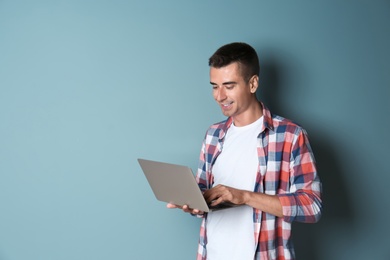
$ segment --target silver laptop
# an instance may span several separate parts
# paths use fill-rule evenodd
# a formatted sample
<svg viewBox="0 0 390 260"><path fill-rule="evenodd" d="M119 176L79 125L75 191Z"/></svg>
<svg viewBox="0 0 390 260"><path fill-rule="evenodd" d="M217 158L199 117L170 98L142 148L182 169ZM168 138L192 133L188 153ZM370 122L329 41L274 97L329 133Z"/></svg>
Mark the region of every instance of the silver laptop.
<svg viewBox="0 0 390 260"><path fill-rule="evenodd" d="M185 166L142 159L137 159L153 191L156 198L161 201L178 205L187 205L191 208L198 209L205 212L213 211L226 208L229 208L236 205L229 203L222 203L212 207L208 206L196 181L192 171L189 167Z"/></svg>

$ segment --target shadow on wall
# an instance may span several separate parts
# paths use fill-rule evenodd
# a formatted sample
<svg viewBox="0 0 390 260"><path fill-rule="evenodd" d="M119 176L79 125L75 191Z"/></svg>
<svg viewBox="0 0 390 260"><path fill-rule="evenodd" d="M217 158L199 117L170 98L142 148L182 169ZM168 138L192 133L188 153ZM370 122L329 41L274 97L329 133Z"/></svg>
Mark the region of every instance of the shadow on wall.
<svg viewBox="0 0 390 260"><path fill-rule="evenodd" d="M320 260L326 250L324 240L336 236L338 231L335 227L342 225L351 230L356 230L354 226L354 213L351 207L351 200L347 191L343 176L345 176L339 167L341 160L335 157L333 150L337 148L337 144L332 144L329 134L325 132L314 122L304 122L305 129L310 129L310 141L316 158L318 170L323 186L323 214L320 222L315 224L293 223L293 237L297 259L304 260ZM288 84L289 80L286 75L293 73L299 73L303 74L302 68L293 67L289 67L273 57L263 57L260 61L261 66L260 81L260 87L257 93L257 97L267 105L273 113L292 119L300 117L296 115L286 114L291 110L284 104L282 94L287 92L287 88L291 88ZM304 82L299 82L300 86L309 85ZM286 73L287 70L294 70ZM303 80L304 77L297 77ZM329 231L334 233L329 235Z"/></svg>

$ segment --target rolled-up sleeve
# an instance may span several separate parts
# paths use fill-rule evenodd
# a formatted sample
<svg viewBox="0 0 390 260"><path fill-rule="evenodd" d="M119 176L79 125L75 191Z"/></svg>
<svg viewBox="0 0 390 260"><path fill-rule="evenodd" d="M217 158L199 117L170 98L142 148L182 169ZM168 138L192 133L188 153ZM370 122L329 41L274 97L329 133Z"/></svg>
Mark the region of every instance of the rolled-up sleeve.
<svg viewBox="0 0 390 260"><path fill-rule="evenodd" d="M314 157L307 135L304 129L299 128L295 138L293 142L290 161L290 191L286 193L278 194L282 207L285 222L291 222L295 221L299 222L312 223L318 222L321 217L322 211L322 201L321 197L322 191L322 186L318 175Z"/></svg>

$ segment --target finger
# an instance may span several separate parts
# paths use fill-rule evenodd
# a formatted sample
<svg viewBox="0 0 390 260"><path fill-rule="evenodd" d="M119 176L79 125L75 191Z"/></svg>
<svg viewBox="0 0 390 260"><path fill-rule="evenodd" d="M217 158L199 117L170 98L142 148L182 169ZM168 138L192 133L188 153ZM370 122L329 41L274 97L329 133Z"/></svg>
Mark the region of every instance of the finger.
<svg viewBox="0 0 390 260"><path fill-rule="evenodd" d="M187 205L183 205L182 210L187 213L190 213L194 210L192 209Z"/></svg>
<svg viewBox="0 0 390 260"><path fill-rule="evenodd" d="M180 206L175 204L169 203L167 204L167 208L173 209L176 208L182 208Z"/></svg>
<svg viewBox="0 0 390 260"><path fill-rule="evenodd" d="M219 189L215 188L211 188L213 189L208 190L203 194L205 199L208 203L210 203L215 200L221 196Z"/></svg>
<svg viewBox="0 0 390 260"><path fill-rule="evenodd" d="M165 206L167 206L167 208L173 208L177 207L173 204L169 203Z"/></svg>
<svg viewBox="0 0 390 260"><path fill-rule="evenodd" d="M198 209L194 209L189 207L188 205L184 205L182 208L184 212L193 214L197 215L199 214L203 214L204 212Z"/></svg>
<svg viewBox="0 0 390 260"><path fill-rule="evenodd" d="M221 197L217 198L216 199L211 201L210 204L211 206L215 206L221 203L225 202L223 198Z"/></svg>
<svg viewBox="0 0 390 260"><path fill-rule="evenodd" d="M204 214L204 212L200 210L196 209L195 208L192 212L192 214L196 215L200 215Z"/></svg>

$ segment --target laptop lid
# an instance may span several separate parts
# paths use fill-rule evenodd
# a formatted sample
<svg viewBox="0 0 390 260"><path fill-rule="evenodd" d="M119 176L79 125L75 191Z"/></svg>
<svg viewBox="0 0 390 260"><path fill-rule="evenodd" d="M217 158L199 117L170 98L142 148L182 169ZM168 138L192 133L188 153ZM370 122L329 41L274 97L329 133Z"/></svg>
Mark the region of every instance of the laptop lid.
<svg viewBox="0 0 390 260"><path fill-rule="evenodd" d="M192 171L189 167L185 166L149 160L143 159L137 159L153 191L156 198L161 201L182 206L187 205L191 208L198 209L205 212L209 212L210 210L195 179Z"/></svg>

